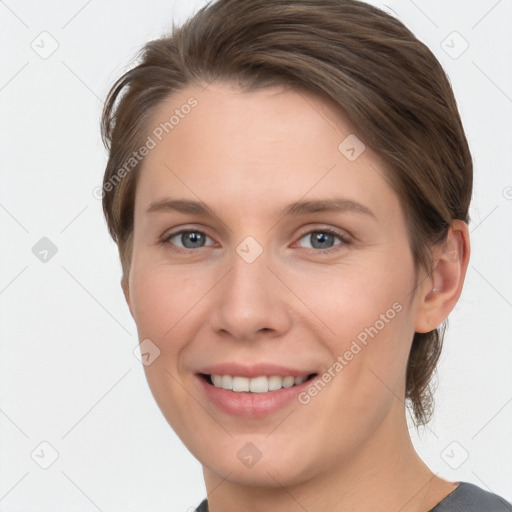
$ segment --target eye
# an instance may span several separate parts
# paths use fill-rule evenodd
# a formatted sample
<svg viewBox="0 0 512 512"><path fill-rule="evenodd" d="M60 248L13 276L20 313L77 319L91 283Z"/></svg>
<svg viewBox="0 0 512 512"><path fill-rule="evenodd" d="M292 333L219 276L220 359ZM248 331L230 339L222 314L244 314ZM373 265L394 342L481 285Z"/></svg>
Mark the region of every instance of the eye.
<svg viewBox="0 0 512 512"><path fill-rule="evenodd" d="M341 246L346 246L349 242L348 238L335 230L328 228L323 228L321 229L311 230L302 235L298 242L300 246L310 249L326 252L337 250ZM305 246L300 243L303 240L307 241ZM342 242L336 244L336 239Z"/></svg>
<svg viewBox="0 0 512 512"><path fill-rule="evenodd" d="M171 234L165 238L164 243L169 243L175 246L179 249L196 249L204 247L207 239L212 240L204 232L197 230L183 230L176 233Z"/></svg>

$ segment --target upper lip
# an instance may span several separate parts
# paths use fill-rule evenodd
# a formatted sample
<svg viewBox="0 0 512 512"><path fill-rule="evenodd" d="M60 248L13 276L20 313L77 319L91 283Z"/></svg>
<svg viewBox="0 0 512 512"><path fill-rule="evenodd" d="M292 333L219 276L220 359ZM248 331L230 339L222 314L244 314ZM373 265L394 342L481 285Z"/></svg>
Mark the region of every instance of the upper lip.
<svg viewBox="0 0 512 512"><path fill-rule="evenodd" d="M198 373L210 375L221 375L240 376L248 378L252 378L260 376L279 376L284 377L288 376L299 377L306 377L315 372L311 370L305 370L266 363L261 363L250 365L243 365L236 363L227 362L208 366L200 369Z"/></svg>

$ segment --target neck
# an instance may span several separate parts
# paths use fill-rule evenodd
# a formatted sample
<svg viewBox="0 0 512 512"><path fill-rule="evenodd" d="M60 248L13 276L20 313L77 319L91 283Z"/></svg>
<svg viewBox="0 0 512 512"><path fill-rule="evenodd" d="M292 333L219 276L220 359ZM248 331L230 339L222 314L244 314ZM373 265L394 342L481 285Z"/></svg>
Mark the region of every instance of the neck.
<svg viewBox="0 0 512 512"><path fill-rule="evenodd" d="M282 486L276 479L274 485L265 487L244 485L220 476L207 467L203 468L210 512L267 512L280 510L318 512L328 510L334 512L361 512L371 510L410 512L427 512L456 488L456 484L442 480L432 473L419 457L413 447L408 430L403 404L401 408L401 414L389 415L375 434L353 454L332 467L324 468L309 479L298 481L292 485ZM268 473L273 474L270 467Z"/></svg>

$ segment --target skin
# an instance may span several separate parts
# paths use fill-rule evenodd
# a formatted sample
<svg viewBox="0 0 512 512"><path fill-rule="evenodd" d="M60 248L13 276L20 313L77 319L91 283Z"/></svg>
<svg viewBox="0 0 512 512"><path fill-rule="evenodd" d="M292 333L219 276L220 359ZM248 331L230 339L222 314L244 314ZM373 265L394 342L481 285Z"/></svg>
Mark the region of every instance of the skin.
<svg viewBox="0 0 512 512"><path fill-rule="evenodd" d="M133 255L128 277L122 285L141 340L149 338L162 352L145 370L150 389L168 422L203 467L211 512L258 511L428 511L458 485L438 478L427 468L414 451L407 428L404 403L406 365L414 332L432 331L447 317L460 295L469 257L469 239L466 223L454 221L445 247L434 247L433 273L416 275L400 201L385 179L385 170L378 156L368 148L354 161L349 161L337 147L354 130L332 105L313 94L277 88L246 92L226 83L214 83L206 88L191 86L163 101L149 125L155 127L193 96L199 104L145 157L136 192ZM321 372L328 370L365 327L370 327L397 301L402 309L306 406L294 400L290 406L259 419L239 418L220 411L205 396L194 373L202 366L233 360L241 363L268 362ZM364 204L374 215L354 211L310 213L283 217L280 210L294 201L342 198ZM215 217L171 211L147 211L151 204L167 198L201 200L215 211ZM264 251L253 263L247 263L235 250L248 235L254 238ZM168 237L183 228L207 234L204 247L186 249L180 236ZM326 249L312 247L311 232L331 227L347 240L332 238ZM253 467L245 467L236 455L250 441L263 455Z"/></svg>

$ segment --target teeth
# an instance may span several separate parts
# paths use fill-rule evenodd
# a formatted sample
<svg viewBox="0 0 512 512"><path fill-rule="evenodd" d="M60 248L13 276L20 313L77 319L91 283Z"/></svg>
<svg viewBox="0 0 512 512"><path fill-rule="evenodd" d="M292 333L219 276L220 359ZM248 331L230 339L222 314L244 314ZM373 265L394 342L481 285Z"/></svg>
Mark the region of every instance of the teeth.
<svg viewBox="0 0 512 512"><path fill-rule="evenodd" d="M299 377L295 378L294 383L294 385L298 385L304 382L307 378L307 376L302 376L304 377Z"/></svg>
<svg viewBox="0 0 512 512"><path fill-rule="evenodd" d="M232 382L233 378L231 376L227 375L221 377L222 381L221 382L221 386L223 389L232 390Z"/></svg>
<svg viewBox="0 0 512 512"><path fill-rule="evenodd" d="M285 388L292 387L294 384L294 377L290 377L288 376L284 378L282 382L282 386Z"/></svg>
<svg viewBox="0 0 512 512"><path fill-rule="evenodd" d="M276 376L270 376L268 380L268 390L271 391L281 389L283 380L282 377Z"/></svg>
<svg viewBox="0 0 512 512"><path fill-rule="evenodd" d="M264 393L270 391L278 390L282 388L288 388L303 383L307 377L301 377L285 376L287 377L273 376L269 377L265 376L260 376L253 378L248 378L239 376L221 375L211 375L211 379L215 387L221 388L237 392L241 392Z"/></svg>
<svg viewBox="0 0 512 512"><path fill-rule="evenodd" d="M253 379L247 379L248 383L249 391L253 392L254 393L263 393L268 391L269 390L268 385L268 377L264 376L260 376L262 377L251 378Z"/></svg>
<svg viewBox="0 0 512 512"><path fill-rule="evenodd" d="M249 380L250 379L242 377L236 376L232 378L232 390L238 392L248 392L249 390Z"/></svg>

